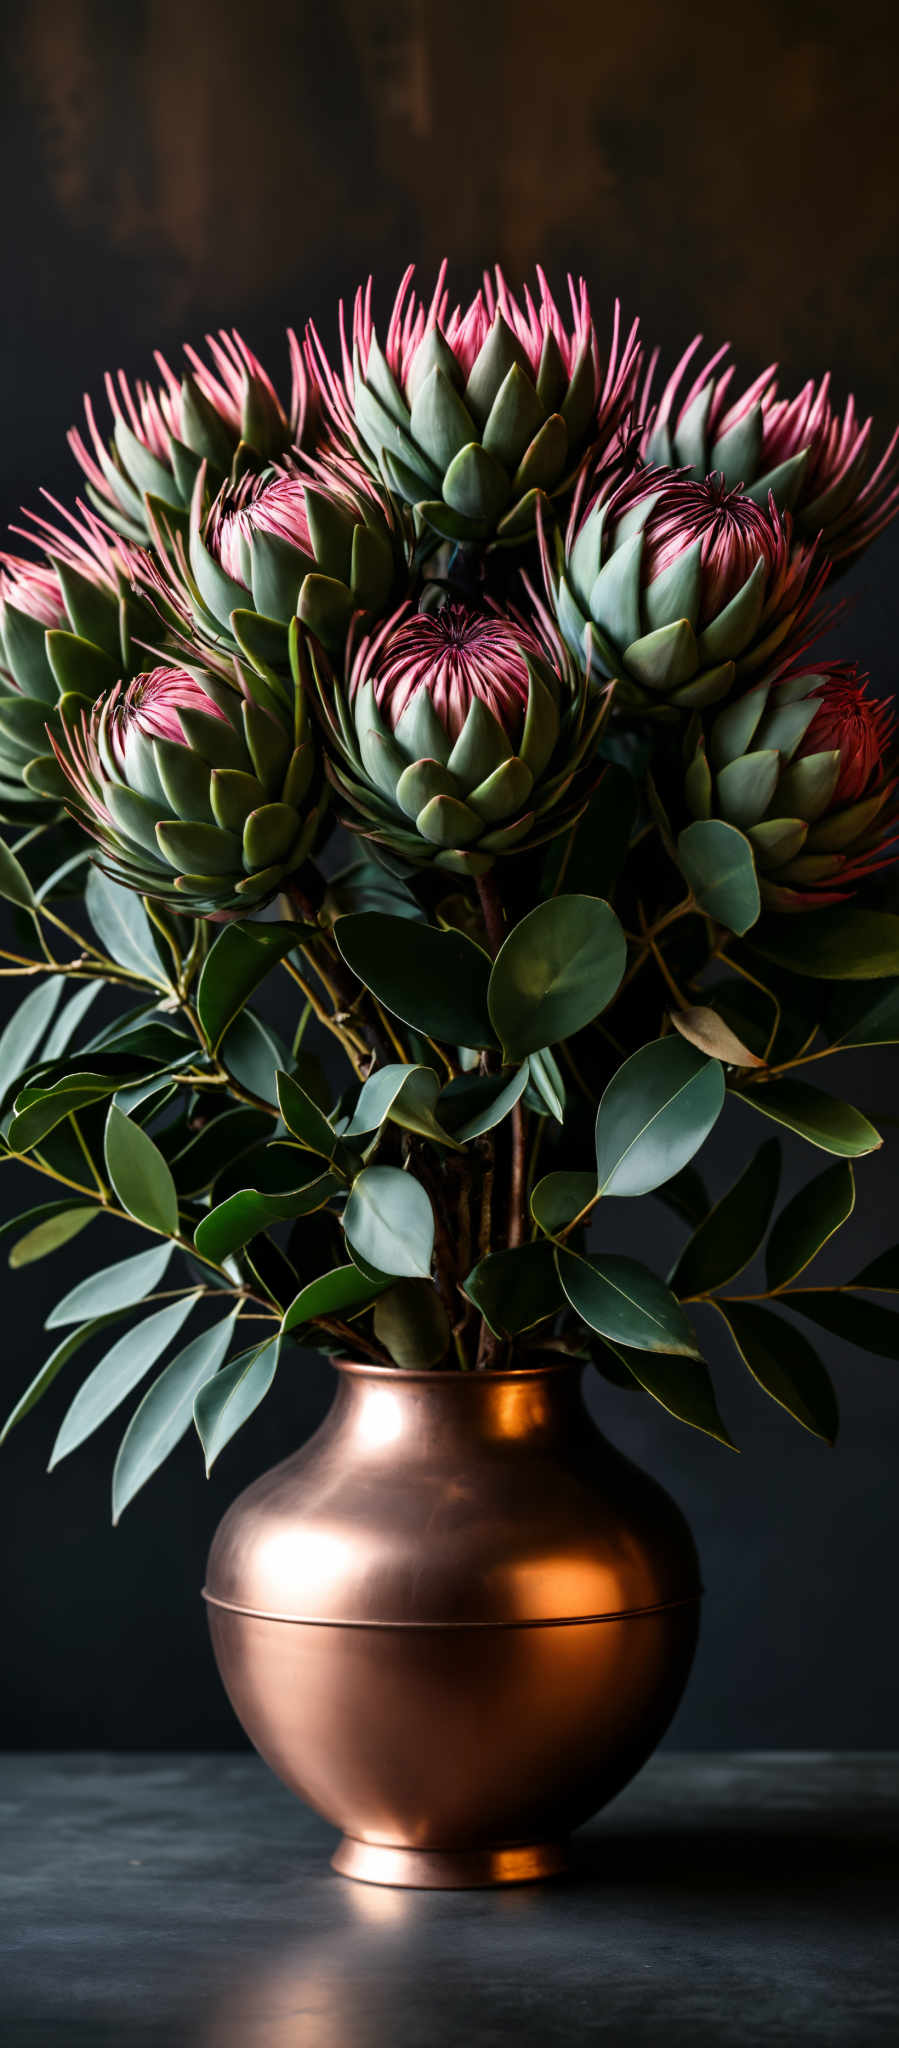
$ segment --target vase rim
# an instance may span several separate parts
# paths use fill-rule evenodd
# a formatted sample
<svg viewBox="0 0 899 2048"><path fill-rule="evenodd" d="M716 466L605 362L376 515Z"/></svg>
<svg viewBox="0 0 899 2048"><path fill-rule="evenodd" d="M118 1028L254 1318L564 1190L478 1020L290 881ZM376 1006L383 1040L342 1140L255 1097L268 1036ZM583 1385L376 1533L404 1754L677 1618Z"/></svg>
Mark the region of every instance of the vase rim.
<svg viewBox="0 0 899 2048"><path fill-rule="evenodd" d="M482 1385L542 1377L548 1374L584 1369L585 1361L576 1357L549 1359L540 1364L496 1369L469 1369L440 1367L422 1368L407 1368L383 1365L370 1361L333 1357L330 1363L342 1374L392 1382L455 1382Z"/></svg>

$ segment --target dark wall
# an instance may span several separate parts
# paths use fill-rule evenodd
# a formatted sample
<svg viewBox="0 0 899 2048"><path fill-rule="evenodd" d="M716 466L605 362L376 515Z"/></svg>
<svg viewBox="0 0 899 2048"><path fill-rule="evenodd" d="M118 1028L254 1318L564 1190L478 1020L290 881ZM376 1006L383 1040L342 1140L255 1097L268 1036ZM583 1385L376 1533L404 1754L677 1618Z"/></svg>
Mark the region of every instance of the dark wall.
<svg viewBox="0 0 899 2048"><path fill-rule="evenodd" d="M452 9L422 0L261 0L240 6L207 0L30 0L0 28L0 69L8 100L0 131L3 194L3 511L10 517L44 485L71 500L78 486L63 435L107 366L146 373L153 352L234 322L280 371L282 326L312 316L331 337L336 299L373 268L383 305L410 257L428 274L446 252L463 290L498 256L515 282L540 259L557 279L568 265L587 272L600 322L615 291L671 352L702 327L711 344L730 336L748 376L776 355L788 389L824 367L886 426L899 412L896 336L897 116L891 8L870 3L718 6L638 0L623 8L585 0L457 0ZM844 1406L842 1442L831 1454L762 1397L709 1331L709 1357L740 1458L669 1421L653 1404L597 1387L596 1401L615 1440L665 1480L691 1516L703 1556L710 1604L697 1673L672 1734L680 1745L880 1746L895 1743L897 1662L890 1618L898 1528L899 1410L895 1364L824 1342ZM112 1532L107 1487L121 1424L118 1418L47 1480L43 1468L70 1391L64 1380L0 1454L0 1638L4 1646L0 1740L15 1744L226 1745L241 1740L212 1668L198 1597L210 1532L233 1493L306 1434L329 1400L330 1370L316 1359L299 1360L205 1483L198 1445L189 1439ZM0 1400L5 1410L51 1347L40 1326L47 1306L75 1277L98 1224L68 1252L5 1280ZM885 689L894 687L899 547L893 534L845 582L853 607L841 639ZM847 1274L896 1236L896 1142L859 1172L859 1204L831 1270ZM897 1060L847 1060L837 1083L895 1138ZM719 1181L747 1155L749 1112L733 1105L717 1146ZM639 1214L660 1267L677 1237L658 1203ZM0 1196L7 1212L42 1196L23 1168L5 1167ZM109 1227L108 1257L133 1248L123 1227ZM626 1239L634 1219L620 1203L609 1227ZM814 1163L797 1146L788 1163L798 1178Z"/></svg>

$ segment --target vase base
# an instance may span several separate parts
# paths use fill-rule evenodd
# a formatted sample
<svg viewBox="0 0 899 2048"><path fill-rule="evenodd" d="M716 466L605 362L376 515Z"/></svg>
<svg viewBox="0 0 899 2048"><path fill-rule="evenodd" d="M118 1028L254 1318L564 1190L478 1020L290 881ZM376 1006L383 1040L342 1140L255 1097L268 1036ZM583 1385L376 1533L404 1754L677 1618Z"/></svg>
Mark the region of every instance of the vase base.
<svg viewBox="0 0 899 2048"><path fill-rule="evenodd" d="M395 1887L429 1889L461 1889L533 1882L559 1875L568 1868L568 1844L562 1841L489 1849L455 1850L421 1849L365 1841L344 1834L331 1860L333 1868L341 1875L361 1882Z"/></svg>

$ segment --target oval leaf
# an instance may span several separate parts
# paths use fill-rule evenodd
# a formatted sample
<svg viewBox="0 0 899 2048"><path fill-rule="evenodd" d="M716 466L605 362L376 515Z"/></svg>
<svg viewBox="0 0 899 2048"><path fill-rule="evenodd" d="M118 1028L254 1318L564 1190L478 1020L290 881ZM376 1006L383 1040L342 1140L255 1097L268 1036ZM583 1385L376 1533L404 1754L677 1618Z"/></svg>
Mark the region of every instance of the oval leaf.
<svg viewBox="0 0 899 2048"><path fill-rule="evenodd" d="M217 1373L201 1387L194 1400L194 1420L205 1454L207 1475L222 1449L260 1404L271 1387L279 1362L281 1339L279 1334L269 1342L242 1355Z"/></svg>
<svg viewBox="0 0 899 2048"><path fill-rule="evenodd" d="M192 1420L195 1395L222 1366L235 1328L236 1310L213 1328L202 1333L177 1354L148 1390L135 1412L122 1439L114 1467L112 1485L112 1518L116 1525L125 1508L187 1432Z"/></svg>
<svg viewBox="0 0 899 2048"><path fill-rule="evenodd" d="M445 1042L483 1049L495 1045L486 1002L491 963L483 951L461 932L417 924L413 935L408 919L371 911L341 917L332 928L341 954L352 971L388 1010L419 1032Z"/></svg>
<svg viewBox="0 0 899 2048"><path fill-rule="evenodd" d="M835 905L809 913L766 918L753 935L752 948L792 973L828 980L870 980L899 975L899 915L847 905Z"/></svg>
<svg viewBox="0 0 899 2048"><path fill-rule="evenodd" d="M434 1241L434 1218L429 1198L421 1184L409 1174L392 1167L376 1166L364 1169L354 1181L342 1220L347 1240L364 1261L379 1272L408 1278L429 1278Z"/></svg>
<svg viewBox="0 0 899 2048"><path fill-rule="evenodd" d="M610 1255L584 1257L558 1247L555 1254L560 1281L569 1303L587 1326L612 1342L638 1349L698 1357L694 1334L681 1306L667 1287L643 1265L631 1259Z"/></svg>
<svg viewBox="0 0 899 2048"><path fill-rule="evenodd" d="M178 1231L178 1197L173 1176L160 1151L140 1125L128 1118L113 1102L108 1113L105 1131L105 1160L111 1184L122 1206L141 1223L166 1235L175 1236Z"/></svg>
<svg viewBox="0 0 899 2048"><path fill-rule="evenodd" d="M16 857L0 838L0 897L25 910L35 909L35 896L25 871Z"/></svg>
<svg viewBox="0 0 899 2048"><path fill-rule="evenodd" d="M100 1213L98 1207L82 1206L68 1208L39 1223L16 1242L9 1255L9 1266L14 1269L24 1267L61 1247L75 1236Z"/></svg>
<svg viewBox="0 0 899 2048"><path fill-rule="evenodd" d="M763 1067L766 1063L750 1050L715 1010L705 1006L694 1006L681 1011L673 1010L669 1013L671 1022L682 1036L708 1056L714 1057L729 1065L751 1068Z"/></svg>
<svg viewBox="0 0 899 2048"><path fill-rule="evenodd" d="M697 820L680 833L677 843L678 864L698 906L707 915L741 936L754 925L760 914L761 903L753 853L749 840L735 827L721 820Z"/></svg>
<svg viewBox="0 0 899 2048"><path fill-rule="evenodd" d="M852 1213L855 1201L855 1182L851 1163L840 1161L798 1192L780 1213L771 1235L767 1249L767 1279L769 1290L782 1288L798 1277Z"/></svg>
<svg viewBox="0 0 899 2048"><path fill-rule="evenodd" d="M463 1074L449 1083L440 1096L440 1115L459 1144L470 1142L494 1128L509 1114L523 1094L529 1078L529 1064L525 1062L508 1077L506 1073L497 1075Z"/></svg>
<svg viewBox="0 0 899 2048"><path fill-rule="evenodd" d="M686 1041L673 1035L640 1048L617 1071L601 1099L596 1122L597 1165L600 1193L632 1197L652 1190L676 1174L695 1154L716 1122L726 1097L721 1063L706 1057Z"/></svg>
<svg viewBox="0 0 899 2048"><path fill-rule="evenodd" d="M543 1177L533 1189L530 1203L531 1213L541 1229L551 1236L571 1224L596 1197L597 1187L595 1175L577 1171L554 1171Z"/></svg>
<svg viewBox="0 0 899 2048"><path fill-rule="evenodd" d="M626 962L626 939L614 911L605 900L584 895L563 895L537 906L507 935L491 971L488 995L489 1014L503 1047L506 1062L516 1062L579 1031L603 1011L619 986Z"/></svg>
<svg viewBox="0 0 899 2048"><path fill-rule="evenodd" d="M353 1264L331 1270L308 1283L296 1296L284 1314L281 1327L283 1334L287 1334L309 1321L322 1316L341 1316L356 1313L376 1299L389 1283L385 1278L371 1279Z"/></svg>
<svg viewBox="0 0 899 2048"><path fill-rule="evenodd" d="M479 1262L466 1279L463 1291L476 1306L496 1336L515 1336L554 1315L565 1304L555 1266L552 1246L545 1241L489 1254Z"/></svg>
<svg viewBox="0 0 899 2048"><path fill-rule="evenodd" d="M749 1088L738 1098L820 1149L845 1158L863 1156L879 1148L883 1142L881 1136L861 1111L801 1081L787 1078L767 1082L757 1088Z"/></svg>
<svg viewBox="0 0 899 2048"><path fill-rule="evenodd" d="M637 1384L677 1419L709 1435L730 1449L737 1449L719 1413L708 1366L700 1359L642 1351L615 1344L606 1347L628 1377L619 1376L618 1383ZM603 1360L601 1369L607 1370Z"/></svg>
<svg viewBox="0 0 899 2048"><path fill-rule="evenodd" d="M760 1248L769 1225L779 1185L781 1162L780 1144L775 1138L765 1142L735 1184L706 1214L685 1247L671 1277L672 1288L682 1298L706 1294L735 1278L750 1262Z"/></svg>
<svg viewBox="0 0 899 2048"><path fill-rule="evenodd" d="M125 1333L97 1365L83 1384L63 1419L48 1466L50 1471L99 1427L139 1382L178 1332L199 1298L195 1293L168 1304Z"/></svg>
<svg viewBox="0 0 899 2048"><path fill-rule="evenodd" d="M197 1013L211 1050L215 1052L224 1034L271 969L296 948L306 928L290 923L250 923L236 922L226 926L215 939L202 968L196 996Z"/></svg>

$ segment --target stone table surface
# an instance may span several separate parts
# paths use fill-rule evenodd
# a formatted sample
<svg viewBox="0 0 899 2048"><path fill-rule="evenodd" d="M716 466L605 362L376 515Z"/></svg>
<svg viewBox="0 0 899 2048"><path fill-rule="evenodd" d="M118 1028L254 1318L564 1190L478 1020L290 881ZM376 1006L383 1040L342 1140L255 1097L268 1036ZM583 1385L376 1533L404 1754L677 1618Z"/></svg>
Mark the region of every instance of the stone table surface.
<svg viewBox="0 0 899 2048"><path fill-rule="evenodd" d="M0 1760L0 2042L8 2048L359 2048L494 2048L512 2041L554 2048L596 2041L618 2047L721 2048L721 2044L874 2044L899 2042L899 1755L664 1753L578 1838L576 1871L552 1884L458 1893L407 1892L353 1884L329 1870L332 1830L296 1803L253 1755L8 1755Z"/></svg>

